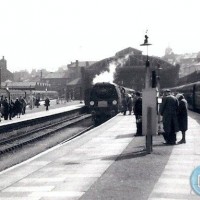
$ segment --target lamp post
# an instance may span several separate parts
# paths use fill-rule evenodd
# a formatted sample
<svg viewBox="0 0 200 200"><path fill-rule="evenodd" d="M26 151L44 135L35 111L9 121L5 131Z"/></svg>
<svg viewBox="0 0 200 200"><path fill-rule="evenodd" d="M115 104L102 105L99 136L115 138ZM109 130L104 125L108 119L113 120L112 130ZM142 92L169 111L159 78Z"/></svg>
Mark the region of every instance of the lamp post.
<svg viewBox="0 0 200 200"><path fill-rule="evenodd" d="M160 92L160 70L162 70L162 69L159 63L157 66L157 84L158 92Z"/></svg>
<svg viewBox="0 0 200 200"><path fill-rule="evenodd" d="M8 95L8 100L10 104L10 94L9 87L7 85L5 89Z"/></svg>
<svg viewBox="0 0 200 200"><path fill-rule="evenodd" d="M158 101L158 108L157 106L158 112L158 134L161 134L162 133L161 124L161 116L159 111L161 102L160 93L160 71L162 68L161 69L160 64L158 64L157 67L157 82L158 96L157 95Z"/></svg>
<svg viewBox="0 0 200 200"><path fill-rule="evenodd" d="M46 94L46 99L47 97L47 90L48 92L47 86L45 90Z"/></svg>
<svg viewBox="0 0 200 200"><path fill-rule="evenodd" d="M145 65L145 90L143 90L142 112L142 120L143 126L142 124L143 130L143 134L147 135L146 136L146 149L147 153L151 153L152 151L152 137L154 129L155 128L153 124L154 105L152 104L156 103L154 101L154 93L152 89L151 91L150 84L150 63L148 55L148 46L153 45L149 43L148 44L148 40L147 31L146 33L144 43L139 46L146 46L147 48L147 55Z"/></svg>
<svg viewBox="0 0 200 200"><path fill-rule="evenodd" d="M148 56L148 46L153 45L149 43L148 44L148 39L149 37L147 35L146 33L144 43L139 46L146 46L147 48L147 56L145 66L146 67L145 70L145 89L148 89L150 86L150 71L149 67L150 69L150 64Z"/></svg>

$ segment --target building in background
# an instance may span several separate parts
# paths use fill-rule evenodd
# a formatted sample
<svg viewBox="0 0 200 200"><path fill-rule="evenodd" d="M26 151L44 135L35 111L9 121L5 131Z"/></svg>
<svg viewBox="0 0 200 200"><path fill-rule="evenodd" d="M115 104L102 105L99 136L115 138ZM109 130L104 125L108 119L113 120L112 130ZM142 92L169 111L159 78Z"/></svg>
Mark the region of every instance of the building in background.
<svg viewBox="0 0 200 200"><path fill-rule="evenodd" d="M46 83L51 85L51 89L58 92L59 96L59 97L64 98L65 98L66 83L68 79L68 75L67 71L62 71L64 72L51 72L46 75L47 76L42 76L41 78L41 82Z"/></svg>
<svg viewBox="0 0 200 200"><path fill-rule="evenodd" d="M198 81L200 81L200 52L196 53L195 53L175 54L171 48L169 46L167 49L166 47L165 55L161 58L164 60L172 64L177 65L177 63L180 67L179 74L179 85L193 82Z"/></svg>
<svg viewBox="0 0 200 200"><path fill-rule="evenodd" d="M68 78L66 84L66 88L65 93L66 91L66 97L68 100L73 99L71 100L76 99L83 100L84 86L84 84L83 79L82 81L84 71L88 69L91 66L97 62L98 61L80 61L76 60L75 62L71 62L68 66Z"/></svg>
<svg viewBox="0 0 200 200"><path fill-rule="evenodd" d="M12 73L7 69L7 62L4 57L4 55L0 61L0 82L3 82L7 80L13 81L14 78Z"/></svg>

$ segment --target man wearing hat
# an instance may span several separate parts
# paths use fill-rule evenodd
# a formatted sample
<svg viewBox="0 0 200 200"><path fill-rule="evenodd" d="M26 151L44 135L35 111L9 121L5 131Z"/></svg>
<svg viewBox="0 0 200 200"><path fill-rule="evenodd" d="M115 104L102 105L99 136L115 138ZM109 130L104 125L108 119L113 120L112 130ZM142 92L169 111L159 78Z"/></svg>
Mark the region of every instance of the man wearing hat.
<svg viewBox="0 0 200 200"><path fill-rule="evenodd" d="M172 145L176 144L176 132L178 132L178 122L177 117L178 105L178 101L176 97L172 95L170 90L168 89L166 90L165 91L165 97L163 97L162 103L160 109L160 113L163 117L163 128L165 132L163 135L166 142L166 144Z"/></svg>

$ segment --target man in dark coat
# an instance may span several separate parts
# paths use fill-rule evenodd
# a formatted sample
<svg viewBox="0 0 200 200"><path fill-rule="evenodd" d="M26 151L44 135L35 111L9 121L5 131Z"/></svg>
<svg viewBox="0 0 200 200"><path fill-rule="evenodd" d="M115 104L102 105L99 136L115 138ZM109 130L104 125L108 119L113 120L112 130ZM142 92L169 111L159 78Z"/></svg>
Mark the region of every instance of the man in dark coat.
<svg viewBox="0 0 200 200"><path fill-rule="evenodd" d="M2 103L3 107L4 120L8 120L9 110L9 104L7 99L6 96Z"/></svg>
<svg viewBox="0 0 200 200"><path fill-rule="evenodd" d="M136 99L134 107L134 112L136 119L136 123L137 131L135 135L136 136L142 136L142 99L141 94L140 92L136 92Z"/></svg>
<svg viewBox="0 0 200 200"><path fill-rule="evenodd" d="M166 93L165 97L163 97L160 109L160 113L163 117L163 126L165 133L163 133L164 138L167 144L173 145L176 144L176 131L177 133L179 129L178 126L177 114L178 108L178 101L176 97L171 94L170 90L166 90L165 93Z"/></svg>
<svg viewBox="0 0 200 200"><path fill-rule="evenodd" d="M123 95L122 100L122 109L123 115L126 115L127 107L127 99L125 95Z"/></svg>
<svg viewBox="0 0 200 200"><path fill-rule="evenodd" d="M17 118L21 118L20 117L22 111L22 107L21 103L17 97L14 104L14 109L15 113L17 116Z"/></svg>
<svg viewBox="0 0 200 200"><path fill-rule="evenodd" d="M179 129L182 133L182 139L177 143L179 144L186 143L185 134L185 133L188 129L188 119L187 106L187 102L182 94L178 94L177 97L179 102L178 111L178 119Z"/></svg>
<svg viewBox="0 0 200 200"><path fill-rule="evenodd" d="M50 105L50 101L48 97L45 99L45 104L44 104L46 108L46 112L48 110Z"/></svg>

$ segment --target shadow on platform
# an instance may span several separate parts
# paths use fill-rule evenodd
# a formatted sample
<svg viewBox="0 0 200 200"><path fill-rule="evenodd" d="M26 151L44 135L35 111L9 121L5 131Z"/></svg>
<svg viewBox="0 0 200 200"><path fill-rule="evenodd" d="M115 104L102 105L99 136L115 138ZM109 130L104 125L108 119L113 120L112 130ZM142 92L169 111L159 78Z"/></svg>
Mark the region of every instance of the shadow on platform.
<svg viewBox="0 0 200 200"><path fill-rule="evenodd" d="M119 135L115 138L117 139L126 138L134 138L134 133L132 133L130 134Z"/></svg>
<svg viewBox="0 0 200 200"><path fill-rule="evenodd" d="M118 156L119 155L113 156L111 156L103 158L102 160L113 160L118 161L122 160L135 158L140 157L147 155L147 154L146 150L141 150L137 151L128 153L124 153Z"/></svg>

